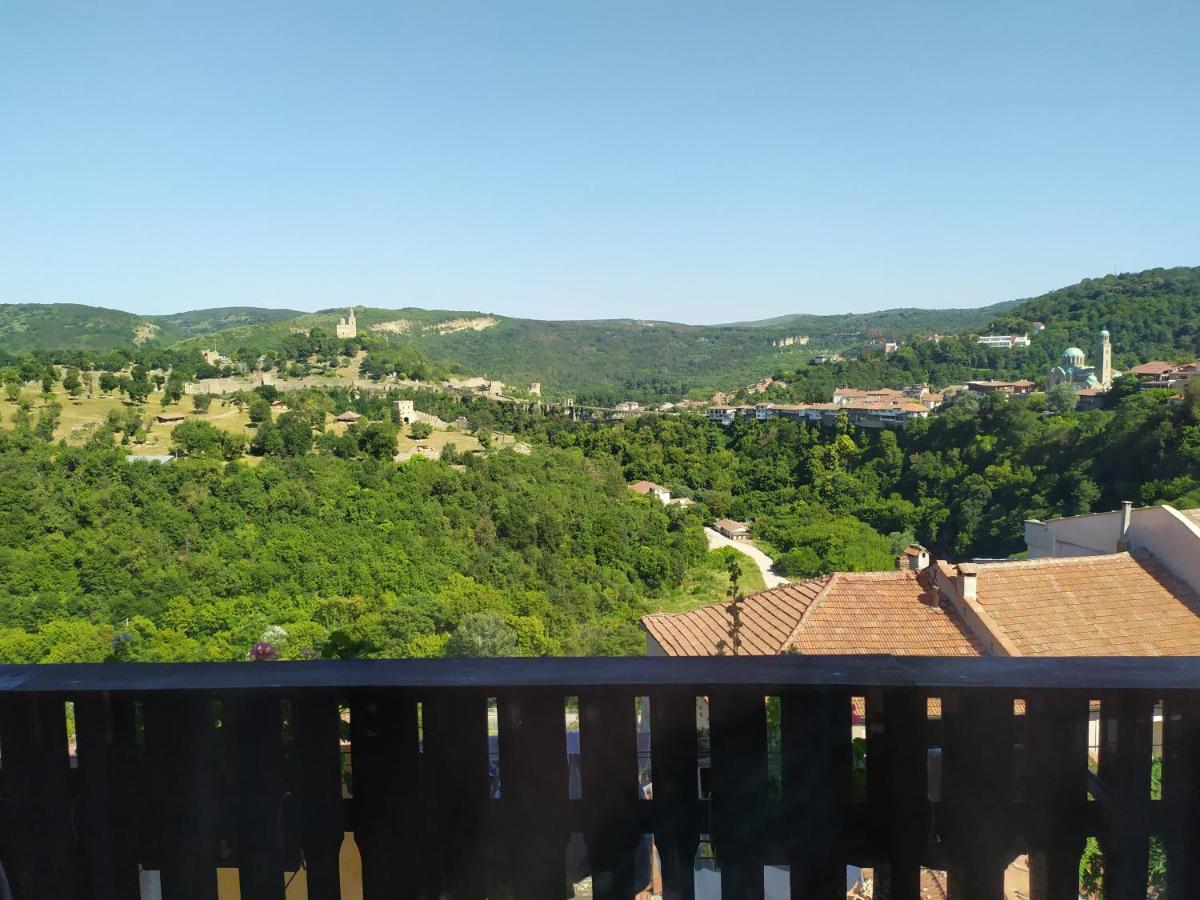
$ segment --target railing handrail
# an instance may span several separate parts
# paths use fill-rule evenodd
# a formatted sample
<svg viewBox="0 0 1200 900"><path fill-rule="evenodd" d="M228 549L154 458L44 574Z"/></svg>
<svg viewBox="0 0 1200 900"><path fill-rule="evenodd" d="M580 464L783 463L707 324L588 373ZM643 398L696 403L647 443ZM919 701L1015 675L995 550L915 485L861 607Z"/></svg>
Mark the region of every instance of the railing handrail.
<svg viewBox="0 0 1200 900"><path fill-rule="evenodd" d="M885 689L1036 691L1200 691L1200 657L1063 657L1015 658L786 655L782 656L522 658L484 659L335 660L285 662L64 664L0 665L0 695L86 695L106 692L257 691L388 689L401 690L583 688L655 689L672 687L759 688L766 693L797 688Z"/></svg>

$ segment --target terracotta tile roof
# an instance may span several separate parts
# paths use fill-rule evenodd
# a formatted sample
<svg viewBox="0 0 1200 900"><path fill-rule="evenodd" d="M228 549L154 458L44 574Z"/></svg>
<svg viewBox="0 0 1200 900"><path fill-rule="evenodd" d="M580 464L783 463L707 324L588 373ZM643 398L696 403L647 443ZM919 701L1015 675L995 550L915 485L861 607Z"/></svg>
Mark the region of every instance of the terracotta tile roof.
<svg viewBox="0 0 1200 900"><path fill-rule="evenodd" d="M895 572L837 573L831 577L830 583L813 604L783 649L793 649L806 654L873 653L907 655L981 655L982 647L956 613L942 602L935 590L924 588L913 571Z"/></svg>
<svg viewBox="0 0 1200 900"><path fill-rule="evenodd" d="M1200 655L1200 598L1150 555L1121 553L1098 556L1058 558L978 565L977 600L997 626L1022 654L1034 656L1121 655Z"/></svg>
<svg viewBox="0 0 1200 900"><path fill-rule="evenodd" d="M749 533L749 527L747 523L725 518L717 519L715 523L718 530L734 533Z"/></svg>
<svg viewBox="0 0 1200 900"><path fill-rule="evenodd" d="M830 576L804 582L791 584L749 595L742 602L742 646L745 653L756 655L776 655L814 599L829 582ZM727 603L717 603L683 613L647 615L642 621L644 627L658 642L669 656L696 656L717 655L719 641L728 641L730 619Z"/></svg>
<svg viewBox="0 0 1200 900"><path fill-rule="evenodd" d="M654 491L666 491L667 489L653 482L645 480L640 480L629 485L634 492L644 495Z"/></svg>
<svg viewBox="0 0 1200 900"><path fill-rule="evenodd" d="M743 653L769 655L791 650L809 654L873 653L911 655L980 655L981 646L954 612L919 584L915 572L841 573L752 594L743 601L741 637ZM668 655L717 655L719 641L728 641L730 620L727 603L719 603L683 613L644 616L643 625Z"/></svg>
<svg viewBox="0 0 1200 900"><path fill-rule="evenodd" d="M1151 361L1134 367L1128 371L1133 374L1140 376L1152 376L1165 374L1179 368L1178 364L1162 361Z"/></svg>

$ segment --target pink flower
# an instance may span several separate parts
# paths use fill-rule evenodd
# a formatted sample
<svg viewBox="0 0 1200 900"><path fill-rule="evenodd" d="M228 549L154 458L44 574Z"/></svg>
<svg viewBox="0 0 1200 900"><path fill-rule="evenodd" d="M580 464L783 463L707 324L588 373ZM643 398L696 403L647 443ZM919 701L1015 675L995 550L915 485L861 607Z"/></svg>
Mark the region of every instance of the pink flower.
<svg viewBox="0 0 1200 900"><path fill-rule="evenodd" d="M278 654L272 645L266 642L259 642L254 645L249 652L248 658L257 661L268 661L278 659Z"/></svg>

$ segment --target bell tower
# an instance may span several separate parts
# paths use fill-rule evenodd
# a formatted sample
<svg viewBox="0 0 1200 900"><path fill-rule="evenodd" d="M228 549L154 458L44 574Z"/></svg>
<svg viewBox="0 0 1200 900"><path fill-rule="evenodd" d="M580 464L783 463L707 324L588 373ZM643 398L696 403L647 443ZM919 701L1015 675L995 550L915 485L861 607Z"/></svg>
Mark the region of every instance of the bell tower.
<svg viewBox="0 0 1200 900"><path fill-rule="evenodd" d="M1095 359L1097 381L1107 390L1112 387L1112 363L1111 359L1112 353L1110 332L1106 330L1101 330L1097 345Z"/></svg>

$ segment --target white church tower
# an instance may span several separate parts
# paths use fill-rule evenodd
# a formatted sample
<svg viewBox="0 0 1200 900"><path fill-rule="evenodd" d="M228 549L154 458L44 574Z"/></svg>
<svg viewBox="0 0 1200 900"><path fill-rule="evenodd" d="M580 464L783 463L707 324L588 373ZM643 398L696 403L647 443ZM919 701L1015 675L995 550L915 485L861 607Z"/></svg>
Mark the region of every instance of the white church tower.
<svg viewBox="0 0 1200 900"><path fill-rule="evenodd" d="M1096 369L1096 379L1105 390L1111 389L1113 380L1111 336L1109 330L1101 330L1096 349L1095 361Z"/></svg>
<svg viewBox="0 0 1200 900"><path fill-rule="evenodd" d="M355 338L357 333L355 312L353 308L349 308L347 317L341 318L336 326L336 337L340 339L347 338Z"/></svg>

